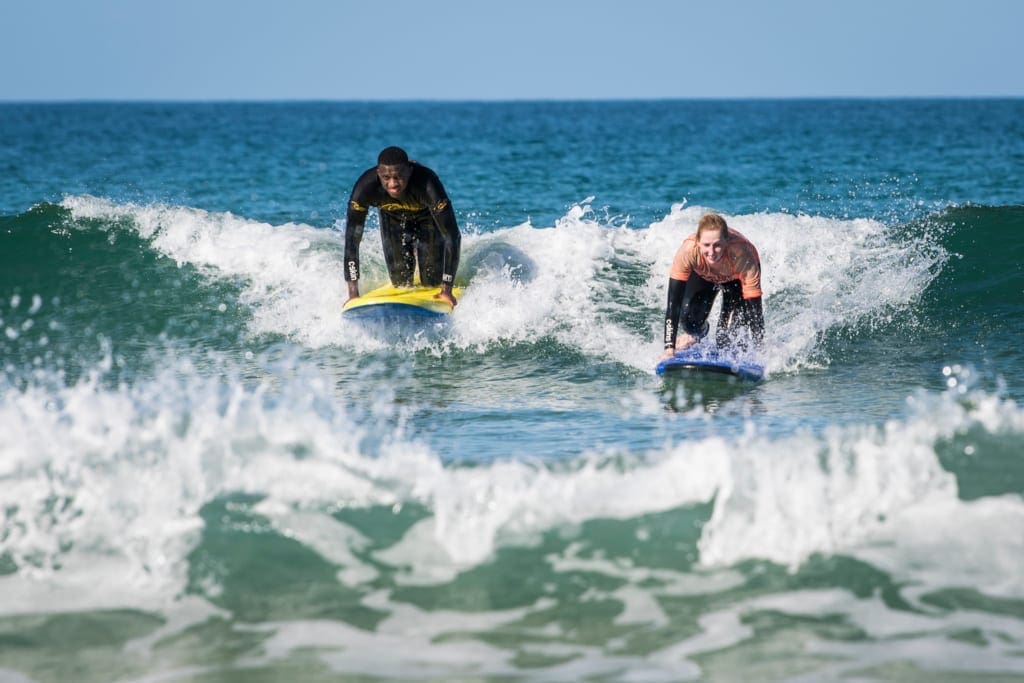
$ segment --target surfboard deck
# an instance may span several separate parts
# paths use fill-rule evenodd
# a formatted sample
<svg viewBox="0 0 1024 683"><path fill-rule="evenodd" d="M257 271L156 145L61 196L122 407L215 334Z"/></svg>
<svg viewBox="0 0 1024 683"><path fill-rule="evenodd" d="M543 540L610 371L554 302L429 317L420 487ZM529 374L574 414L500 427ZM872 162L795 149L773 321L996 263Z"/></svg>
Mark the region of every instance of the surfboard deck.
<svg viewBox="0 0 1024 683"><path fill-rule="evenodd" d="M374 319L422 317L431 318L438 318L451 314L453 307L449 302L435 297L440 291L440 287L396 287L389 283L372 290L355 299L347 301L342 308L343 315L349 318ZM462 289L457 287L452 290L457 299L462 295Z"/></svg>
<svg viewBox="0 0 1024 683"><path fill-rule="evenodd" d="M716 377L752 382L759 382L764 377L764 366L751 361L745 361L720 356L716 351L691 348L674 354L671 358L660 361L655 368L656 375L679 377L691 376L708 379Z"/></svg>

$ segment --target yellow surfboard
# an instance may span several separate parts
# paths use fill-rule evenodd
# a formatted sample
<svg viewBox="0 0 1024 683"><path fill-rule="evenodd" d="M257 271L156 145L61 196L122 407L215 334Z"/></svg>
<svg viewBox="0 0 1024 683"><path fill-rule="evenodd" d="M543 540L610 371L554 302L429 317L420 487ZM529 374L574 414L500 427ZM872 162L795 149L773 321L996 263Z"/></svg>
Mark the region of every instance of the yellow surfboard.
<svg viewBox="0 0 1024 683"><path fill-rule="evenodd" d="M407 316L430 317L443 316L452 313L453 307L449 302L436 296L440 293L440 287L396 287L390 284L386 284L345 303L342 310L345 317L374 318L403 317ZM452 291L457 300L462 295L462 288L455 287Z"/></svg>

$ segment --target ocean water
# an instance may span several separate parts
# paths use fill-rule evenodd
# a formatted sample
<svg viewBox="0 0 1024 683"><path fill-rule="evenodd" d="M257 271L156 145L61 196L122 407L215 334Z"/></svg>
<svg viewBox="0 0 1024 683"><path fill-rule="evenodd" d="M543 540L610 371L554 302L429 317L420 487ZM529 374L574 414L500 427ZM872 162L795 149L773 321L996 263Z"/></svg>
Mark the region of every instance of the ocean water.
<svg viewBox="0 0 1024 683"><path fill-rule="evenodd" d="M519 103L92 103L0 105L0 682L281 681L794 681L1024 681L1024 99ZM368 326L341 319L344 207L353 181L391 143L440 173L463 230L462 299L450 320L416 326ZM756 243L764 265L767 378L757 385L667 380L655 375L669 263L677 245L713 209ZM363 244L364 290L386 279L373 219Z"/></svg>

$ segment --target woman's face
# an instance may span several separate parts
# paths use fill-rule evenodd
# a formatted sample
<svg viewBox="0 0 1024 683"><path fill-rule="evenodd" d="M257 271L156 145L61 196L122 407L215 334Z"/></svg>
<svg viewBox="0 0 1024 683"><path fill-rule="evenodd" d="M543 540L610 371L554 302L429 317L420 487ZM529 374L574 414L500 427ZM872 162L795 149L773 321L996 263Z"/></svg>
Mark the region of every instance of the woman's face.
<svg viewBox="0 0 1024 683"><path fill-rule="evenodd" d="M715 230L706 230L699 235L698 240L698 245L700 253L705 260L709 263L714 264L720 260L724 251L725 241L722 237L722 231L719 229Z"/></svg>

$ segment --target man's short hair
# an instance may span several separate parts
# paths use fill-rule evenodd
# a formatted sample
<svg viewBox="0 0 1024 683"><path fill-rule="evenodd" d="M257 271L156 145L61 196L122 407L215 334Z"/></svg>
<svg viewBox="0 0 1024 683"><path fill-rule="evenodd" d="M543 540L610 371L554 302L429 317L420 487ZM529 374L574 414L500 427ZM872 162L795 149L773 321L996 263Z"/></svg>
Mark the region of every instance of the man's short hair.
<svg viewBox="0 0 1024 683"><path fill-rule="evenodd" d="M390 146L381 151L378 157L377 164L385 166L406 165L410 162L407 154L402 148L395 146Z"/></svg>

